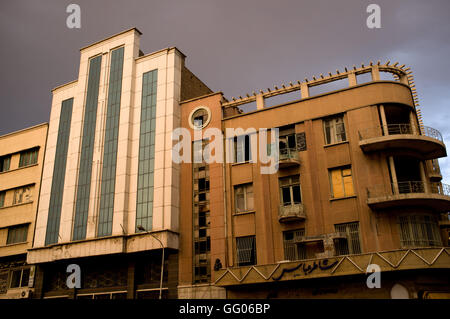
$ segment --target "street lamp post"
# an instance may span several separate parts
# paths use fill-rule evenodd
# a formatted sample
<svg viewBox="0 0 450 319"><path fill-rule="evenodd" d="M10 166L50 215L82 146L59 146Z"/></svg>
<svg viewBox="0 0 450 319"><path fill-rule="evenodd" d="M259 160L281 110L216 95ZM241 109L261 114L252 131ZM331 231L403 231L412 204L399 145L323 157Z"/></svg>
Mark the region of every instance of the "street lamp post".
<svg viewBox="0 0 450 319"><path fill-rule="evenodd" d="M160 239L155 236L149 231L148 231L142 226L140 225L136 228L140 231L142 231L147 233L150 235L160 243L162 250L161 272L160 279L159 300L160 299L162 299L162 287L163 281L164 263L164 246Z"/></svg>

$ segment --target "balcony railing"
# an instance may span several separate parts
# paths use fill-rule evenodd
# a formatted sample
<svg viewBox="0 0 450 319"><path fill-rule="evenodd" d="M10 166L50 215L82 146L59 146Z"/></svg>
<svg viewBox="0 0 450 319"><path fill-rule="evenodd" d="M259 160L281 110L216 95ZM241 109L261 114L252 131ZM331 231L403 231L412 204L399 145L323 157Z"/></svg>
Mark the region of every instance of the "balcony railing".
<svg viewBox="0 0 450 319"><path fill-rule="evenodd" d="M359 131L359 136L360 140L368 139L373 138L390 135L397 135L401 134L408 135L421 135L429 137L443 142L442 134L437 130L433 128L425 126L422 127L422 131L419 127L408 124L387 124L389 125L384 125L363 129Z"/></svg>
<svg viewBox="0 0 450 319"><path fill-rule="evenodd" d="M295 148L280 148L279 151L279 164L280 168L287 167L300 164L298 152Z"/></svg>
<svg viewBox="0 0 450 319"><path fill-rule="evenodd" d="M389 185L377 185L367 188L367 192L368 198L374 198L378 197L395 195L399 194L420 193L426 193L437 194L446 196L450 196L450 185L439 183L428 183L429 189L428 191L426 185L423 181L406 181L404 182L392 183Z"/></svg>
<svg viewBox="0 0 450 319"><path fill-rule="evenodd" d="M299 204L287 205L280 205L279 208L279 212L278 217L280 222L284 222L301 220L306 218L306 216L303 205L300 202Z"/></svg>

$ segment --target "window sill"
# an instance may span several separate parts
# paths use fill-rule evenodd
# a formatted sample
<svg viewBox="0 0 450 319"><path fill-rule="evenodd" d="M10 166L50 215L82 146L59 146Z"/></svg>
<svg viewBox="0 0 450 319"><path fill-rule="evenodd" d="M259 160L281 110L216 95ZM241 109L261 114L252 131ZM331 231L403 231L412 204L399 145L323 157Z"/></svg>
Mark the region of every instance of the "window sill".
<svg viewBox="0 0 450 319"><path fill-rule="evenodd" d="M29 165L21 167L20 167L13 169L12 169L5 171L0 172L0 175L13 172L20 170L26 169L32 167L40 165L38 164L40 163L37 163Z"/></svg>
<svg viewBox="0 0 450 319"><path fill-rule="evenodd" d="M232 166L237 166L247 164L253 164L253 162L249 161L244 161L246 162L231 163Z"/></svg>
<svg viewBox="0 0 450 319"><path fill-rule="evenodd" d="M24 205L31 204L34 202L32 201L27 201L29 202L14 204L15 205L4 206L0 207L0 210L10 208L12 208Z"/></svg>
<svg viewBox="0 0 450 319"><path fill-rule="evenodd" d="M4 246L0 246L0 248L3 247L8 247L20 245L27 244L28 242L29 241L25 241L23 242L15 243L7 244Z"/></svg>
<svg viewBox="0 0 450 319"><path fill-rule="evenodd" d="M344 141L336 143L328 144L324 145L324 149L325 148L331 147L343 144L347 144L350 142L347 140L345 141Z"/></svg>
<svg viewBox="0 0 450 319"><path fill-rule="evenodd" d="M251 211L239 212L234 212L234 214L232 215L236 216L249 214L253 214L257 211L253 210L249 210Z"/></svg>
<svg viewBox="0 0 450 319"><path fill-rule="evenodd" d="M328 200L333 201L334 201L346 199L356 198L358 196L354 195L350 195L352 196L348 196L336 198L331 198Z"/></svg>

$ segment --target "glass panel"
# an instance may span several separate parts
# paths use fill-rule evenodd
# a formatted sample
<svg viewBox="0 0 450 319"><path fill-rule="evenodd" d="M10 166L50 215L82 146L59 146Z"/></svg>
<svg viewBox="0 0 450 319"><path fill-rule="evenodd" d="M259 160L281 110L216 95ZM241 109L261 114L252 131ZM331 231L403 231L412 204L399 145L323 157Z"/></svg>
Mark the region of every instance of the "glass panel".
<svg viewBox="0 0 450 319"><path fill-rule="evenodd" d="M28 267L27 269L23 269L22 274L21 287L27 287L29 282L30 269Z"/></svg>
<svg viewBox="0 0 450 319"><path fill-rule="evenodd" d="M14 270L13 272L12 270L11 277L10 288L16 288L20 287L20 283L22 271L20 270Z"/></svg>
<svg viewBox="0 0 450 319"><path fill-rule="evenodd" d="M91 59L89 65L88 86L85 105L83 124L83 130L80 161L75 214L73 232L73 240L80 240L85 238L86 232L90 193L91 179L93 156L95 133L98 99L102 55L100 55Z"/></svg>
<svg viewBox="0 0 450 319"><path fill-rule="evenodd" d="M100 202L98 226L97 235L98 237L111 235L113 218L116 166L120 108L120 104L122 81L124 47L112 51L111 55L110 78L109 83L107 111L106 118L105 142L103 160Z"/></svg>

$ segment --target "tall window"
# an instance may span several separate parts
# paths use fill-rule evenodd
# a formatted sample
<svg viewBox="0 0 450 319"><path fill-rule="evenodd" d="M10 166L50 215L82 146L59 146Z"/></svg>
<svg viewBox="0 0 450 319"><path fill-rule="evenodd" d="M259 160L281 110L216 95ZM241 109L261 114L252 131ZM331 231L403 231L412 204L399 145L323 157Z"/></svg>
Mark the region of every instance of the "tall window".
<svg viewBox="0 0 450 319"><path fill-rule="evenodd" d="M9 156L4 156L0 157L0 172L5 172L9 170L10 168L11 155L7 155Z"/></svg>
<svg viewBox="0 0 450 319"><path fill-rule="evenodd" d="M300 260L308 258L306 252L306 247L301 241L305 234L305 229L298 229L296 230L286 231L283 233L285 257L286 260Z"/></svg>
<svg viewBox="0 0 450 319"><path fill-rule="evenodd" d="M339 198L351 196L355 195L353 184L352 171L350 167L342 167L330 170L331 192L333 198Z"/></svg>
<svg viewBox="0 0 450 319"><path fill-rule="evenodd" d="M153 212L154 171L155 151L156 110L157 86L158 69L143 73L142 82L141 109L138 166L137 204L136 211L136 232L139 225L143 226L147 230L152 230Z"/></svg>
<svg viewBox="0 0 450 319"><path fill-rule="evenodd" d="M8 228L7 242L8 246L10 244L21 243L26 242L27 238L28 228L29 224L25 224L25 225L14 226Z"/></svg>
<svg viewBox="0 0 450 319"><path fill-rule="evenodd" d="M325 143L326 145L331 144L342 142L347 140L346 137L345 127L344 122L342 114L341 116L339 116L323 120L324 126Z"/></svg>
<svg viewBox="0 0 450 319"><path fill-rule="evenodd" d="M251 147L251 136L249 135L243 135L245 136L234 137L234 162L236 163L240 163L247 162L252 160Z"/></svg>
<svg viewBox="0 0 450 319"><path fill-rule="evenodd" d="M1 191L0 194L0 208L3 207L4 207L5 203L5 201L6 191Z"/></svg>
<svg viewBox="0 0 450 319"><path fill-rule="evenodd" d="M359 233L359 222L351 222L353 223L336 224L335 227L336 232L342 232L346 234L346 238L337 239L335 248L336 250L336 255L361 254L361 249Z"/></svg>
<svg viewBox="0 0 450 319"><path fill-rule="evenodd" d="M110 76L109 83L107 109L104 148L100 202L98 227L97 232L98 237L111 235L112 231L113 214L114 206L115 179L116 175L117 149L119 125L121 92L122 84L123 59L124 55L124 48L122 47L112 51L111 56Z"/></svg>
<svg viewBox="0 0 450 319"><path fill-rule="evenodd" d="M24 151L20 153L19 167L23 167L35 164L37 163L38 154L38 150L37 148L29 150L25 151Z"/></svg>
<svg viewBox="0 0 450 319"><path fill-rule="evenodd" d="M253 187L254 186L250 183L248 184L238 185L234 187L235 195L235 212L240 213L238 212L243 212L250 211L254 210Z"/></svg>
<svg viewBox="0 0 450 319"><path fill-rule="evenodd" d="M289 206L299 204L301 203L301 191L300 186L299 175L292 176L286 177L279 179L280 191L281 204L285 206Z"/></svg>
<svg viewBox="0 0 450 319"><path fill-rule="evenodd" d="M46 233L45 245L56 243L58 240L62 203L62 199L64 191L64 187L68 149L73 105L73 98L62 101L59 124L53 173L50 200Z"/></svg>
<svg viewBox="0 0 450 319"><path fill-rule="evenodd" d="M78 179L76 205L73 232L73 240L80 240L85 238L87 229L87 224L89 205L92 169L95 133L97 115L98 99L102 55L100 55L91 59L89 63L89 71L85 106L83 124L83 131L81 149L80 163Z"/></svg>
<svg viewBox="0 0 450 319"><path fill-rule="evenodd" d="M439 227L437 222L433 216L425 215L408 215L406 216L401 216L398 218L400 234L400 242L403 247L420 247L437 246L441 246L441 239L439 231Z"/></svg>
<svg viewBox="0 0 450 319"><path fill-rule="evenodd" d="M256 241L255 236L248 236L244 237L237 237L236 240L237 258L237 262L238 266L242 266L255 265L257 264L256 251Z"/></svg>

